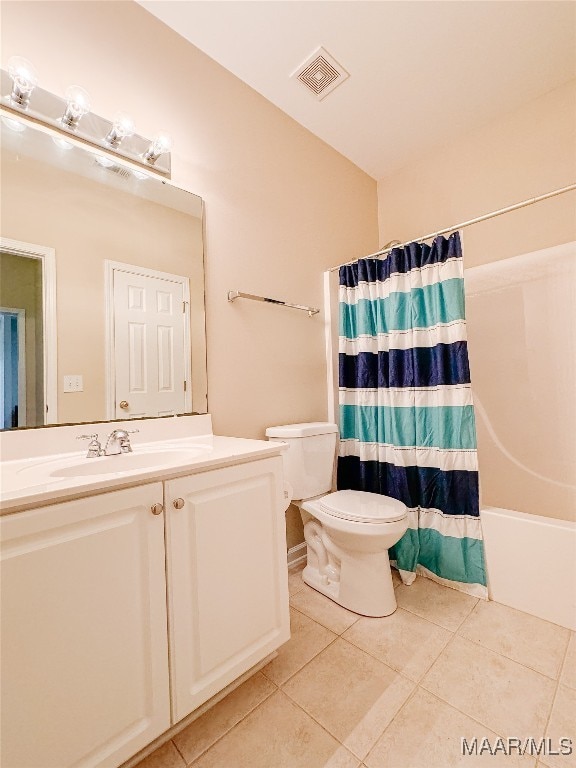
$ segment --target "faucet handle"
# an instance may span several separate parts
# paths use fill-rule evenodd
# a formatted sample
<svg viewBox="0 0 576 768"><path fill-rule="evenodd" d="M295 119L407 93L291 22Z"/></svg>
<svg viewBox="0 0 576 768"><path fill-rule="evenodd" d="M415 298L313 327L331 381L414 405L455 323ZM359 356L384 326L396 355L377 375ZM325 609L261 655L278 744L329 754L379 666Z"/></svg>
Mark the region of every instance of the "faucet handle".
<svg viewBox="0 0 576 768"><path fill-rule="evenodd" d="M80 435L75 439L83 439L90 440L88 447L87 458L91 458L98 457L102 455L102 450L101 445L98 439L98 434L93 434L89 435Z"/></svg>
<svg viewBox="0 0 576 768"><path fill-rule="evenodd" d="M123 429L125 430L115 430L117 439L119 443L121 453L129 453L133 451L130 441L129 435L140 431L137 429L129 430Z"/></svg>

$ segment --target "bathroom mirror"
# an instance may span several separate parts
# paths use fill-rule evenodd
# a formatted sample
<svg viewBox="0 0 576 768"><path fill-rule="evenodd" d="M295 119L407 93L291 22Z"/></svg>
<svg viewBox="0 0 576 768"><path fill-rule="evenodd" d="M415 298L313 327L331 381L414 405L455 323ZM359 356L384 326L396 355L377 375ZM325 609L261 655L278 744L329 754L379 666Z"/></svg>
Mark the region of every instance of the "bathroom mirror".
<svg viewBox="0 0 576 768"><path fill-rule="evenodd" d="M203 204L201 198L84 146L62 141L43 128L2 117L1 171L0 368L1 429L205 412L207 400L203 246Z"/></svg>

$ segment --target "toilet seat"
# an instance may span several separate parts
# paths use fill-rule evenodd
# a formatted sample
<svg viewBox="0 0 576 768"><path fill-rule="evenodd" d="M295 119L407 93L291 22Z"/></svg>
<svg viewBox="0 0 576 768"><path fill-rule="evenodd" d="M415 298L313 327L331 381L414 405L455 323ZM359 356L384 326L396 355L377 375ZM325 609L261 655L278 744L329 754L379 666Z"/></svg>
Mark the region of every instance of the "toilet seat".
<svg viewBox="0 0 576 768"><path fill-rule="evenodd" d="M353 522L366 523L389 523L402 520L407 516L407 508L403 503L393 498L373 493L351 490L344 490L328 494L319 499L318 503L324 512L328 515Z"/></svg>

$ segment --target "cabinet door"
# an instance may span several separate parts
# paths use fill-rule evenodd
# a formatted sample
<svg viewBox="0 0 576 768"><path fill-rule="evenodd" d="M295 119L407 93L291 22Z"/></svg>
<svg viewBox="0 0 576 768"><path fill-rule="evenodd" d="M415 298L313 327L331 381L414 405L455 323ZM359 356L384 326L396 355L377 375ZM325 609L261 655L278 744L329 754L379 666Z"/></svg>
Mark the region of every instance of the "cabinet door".
<svg viewBox="0 0 576 768"><path fill-rule="evenodd" d="M179 720L289 639L289 629L285 526L281 497L282 465L280 456L177 479L166 484L167 560L170 652L174 723ZM185 502L181 509L176 509L172 503L179 498Z"/></svg>
<svg viewBox="0 0 576 768"><path fill-rule="evenodd" d="M162 484L156 483L1 517L2 623L1 652L2 680L2 768L91 768L97 766L118 766L170 726L166 623L164 536L164 516L151 513L151 505L162 501Z"/></svg>

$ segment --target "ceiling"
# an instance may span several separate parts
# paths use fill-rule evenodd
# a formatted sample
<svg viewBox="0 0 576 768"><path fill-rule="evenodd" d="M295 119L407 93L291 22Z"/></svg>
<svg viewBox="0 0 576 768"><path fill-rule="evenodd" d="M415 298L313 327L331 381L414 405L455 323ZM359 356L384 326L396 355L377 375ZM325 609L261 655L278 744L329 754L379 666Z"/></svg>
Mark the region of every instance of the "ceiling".
<svg viewBox="0 0 576 768"><path fill-rule="evenodd" d="M376 179L383 178L437 146L451 142L459 136L576 77L576 3L548 0L527 2L520 0L445 0L138 0L139 4ZM320 102L291 74L321 45L351 74L346 80Z"/></svg>

